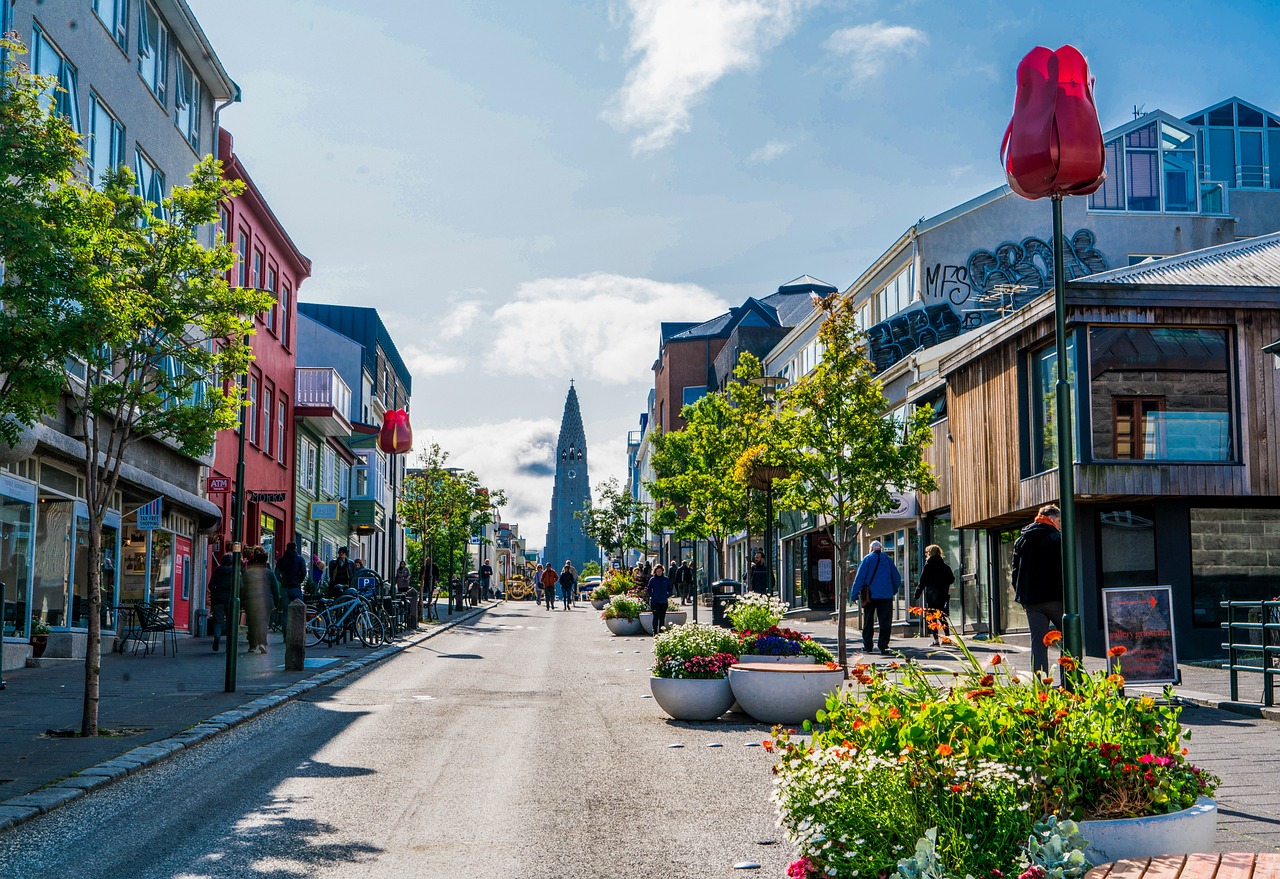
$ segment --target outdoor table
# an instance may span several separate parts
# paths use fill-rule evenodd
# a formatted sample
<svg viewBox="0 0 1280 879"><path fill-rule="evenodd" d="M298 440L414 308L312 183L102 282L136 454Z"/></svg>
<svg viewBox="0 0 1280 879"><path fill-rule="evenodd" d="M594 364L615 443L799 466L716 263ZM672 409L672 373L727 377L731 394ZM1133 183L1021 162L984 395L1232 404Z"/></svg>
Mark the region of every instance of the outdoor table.
<svg viewBox="0 0 1280 879"><path fill-rule="evenodd" d="M127 642L131 638L137 642L144 644L146 652L150 652L150 646L143 637L143 620L136 605L118 605L111 608L116 613L116 629L117 633L113 648L114 652L124 653Z"/></svg>
<svg viewBox="0 0 1280 879"><path fill-rule="evenodd" d="M1280 879L1280 853L1194 853L1181 855L1166 855L1150 858L1127 859L1100 865L1089 871L1084 879Z"/></svg>

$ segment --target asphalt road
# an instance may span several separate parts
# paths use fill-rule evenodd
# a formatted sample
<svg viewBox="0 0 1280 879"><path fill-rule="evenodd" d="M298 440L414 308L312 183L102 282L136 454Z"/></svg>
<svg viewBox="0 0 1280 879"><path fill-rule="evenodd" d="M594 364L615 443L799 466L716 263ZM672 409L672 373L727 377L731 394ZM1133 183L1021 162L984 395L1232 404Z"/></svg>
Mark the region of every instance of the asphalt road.
<svg viewBox="0 0 1280 879"><path fill-rule="evenodd" d="M525 602L499 607L356 677L349 677L0 837L0 876L4 879L239 879L463 877L502 879L645 877L782 876L794 854L777 829L770 802L770 756L757 746L768 729L749 723L684 724L667 720L647 694L650 638L612 638L591 608L550 612ZM760 864L760 869L732 869L743 862Z"/></svg>

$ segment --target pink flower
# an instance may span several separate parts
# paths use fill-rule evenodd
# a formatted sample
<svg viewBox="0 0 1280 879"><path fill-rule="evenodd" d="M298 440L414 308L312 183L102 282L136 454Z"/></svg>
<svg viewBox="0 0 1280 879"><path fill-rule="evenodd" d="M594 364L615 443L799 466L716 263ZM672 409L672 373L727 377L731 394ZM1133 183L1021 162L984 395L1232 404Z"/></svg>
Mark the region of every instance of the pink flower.
<svg viewBox="0 0 1280 879"><path fill-rule="evenodd" d="M789 865L787 869L787 876L791 879L804 879L818 872L816 865L809 857L804 856Z"/></svg>
<svg viewBox="0 0 1280 879"><path fill-rule="evenodd" d="M1152 754L1146 754L1138 757L1138 762L1145 764L1149 764L1154 763L1155 759Z"/></svg>

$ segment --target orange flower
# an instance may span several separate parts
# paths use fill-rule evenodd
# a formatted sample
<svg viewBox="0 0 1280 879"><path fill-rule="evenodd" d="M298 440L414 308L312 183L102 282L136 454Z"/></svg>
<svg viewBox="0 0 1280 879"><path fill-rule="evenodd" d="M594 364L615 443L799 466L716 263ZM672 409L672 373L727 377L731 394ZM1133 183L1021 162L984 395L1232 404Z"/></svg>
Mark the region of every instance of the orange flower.
<svg viewBox="0 0 1280 879"><path fill-rule="evenodd" d="M895 706L890 708L887 716L891 719L900 719L901 715L899 709Z"/></svg>
<svg viewBox="0 0 1280 879"><path fill-rule="evenodd" d="M1049 698L1047 693L1042 692L1038 694L1039 701L1043 702L1047 702L1048 698Z"/></svg>
<svg viewBox="0 0 1280 879"><path fill-rule="evenodd" d="M1125 683L1124 677L1119 674L1114 674L1114 673L1107 676L1107 680L1111 683L1119 687L1123 687Z"/></svg>
<svg viewBox="0 0 1280 879"><path fill-rule="evenodd" d="M993 655L989 661L989 664L994 667L999 665L1003 662L1001 655L997 653Z"/></svg>
<svg viewBox="0 0 1280 879"><path fill-rule="evenodd" d="M1127 648L1118 645L1108 649L1108 657L1118 657L1122 656L1127 652Z"/></svg>
<svg viewBox="0 0 1280 879"><path fill-rule="evenodd" d="M909 608L909 614L912 616L919 616L923 615L924 611L922 607L917 606L913 606Z"/></svg>
<svg viewBox="0 0 1280 879"><path fill-rule="evenodd" d="M1032 716L1036 715L1038 713L1035 709L1031 708L1021 708L1021 713L1025 715Z"/></svg>
<svg viewBox="0 0 1280 879"><path fill-rule="evenodd" d="M985 687L989 687L993 684L995 679L993 674L988 673L980 679L980 686Z"/></svg>
<svg viewBox="0 0 1280 879"><path fill-rule="evenodd" d="M840 666L835 662L828 661L825 664L828 670L839 670Z"/></svg>
<svg viewBox="0 0 1280 879"><path fill-rule="evenodd" d="M944 636L940 639L942 644L946 645L950 645L953 643L951 637Z"/></svg>
<svg viewBox="0 0 1280 879"><path fill-rule="evenodd" d="M762 746L766 751L771 752L774 750L774 744L771 739L767 739L762 742Z"/></svg>
<svg viewBox="0 0 1280 879"><path fill-rule="evenodd" d="M938 755L944 757L949 756L953 753L953 749L946 742L938 745L936 751Z"/></svg>
<svg viewBox="0 0 1280 879"><path fill-rule="evenodd" d="M968 698L975 701L979 698L993 696L996 692L990 688L981 688L970 691L966 694Z"/></svg>
<svg viewBox="0 0 1280 879"><path fill-rule="evenodd" d="M1042 640L1045 646L1052 646L1060 642L1062 638L1062 633L1057 630L1052 630L1046 633Z"/></svg>
<svg viewBox="0 0 1280 879"><path fill-rule="evenodd" d="M1078 664L1074 658L1065 655L1060 657L1059 664L1065 671L1072 671L1078 668Z"/></svg>

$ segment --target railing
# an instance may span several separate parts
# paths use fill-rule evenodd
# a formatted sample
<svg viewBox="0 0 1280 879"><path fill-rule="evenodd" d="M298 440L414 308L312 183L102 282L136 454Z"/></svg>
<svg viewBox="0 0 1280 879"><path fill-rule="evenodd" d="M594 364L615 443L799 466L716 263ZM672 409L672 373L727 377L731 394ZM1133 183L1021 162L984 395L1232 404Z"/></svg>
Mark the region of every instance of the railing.
<svg viewBox="0 0 1280 879"><path fill-rule="evenodd" d="M295 371L295 406L307 408L312 407L328 407L337 410L345 418L349 417L351 405L351 390L335 369L325 367L297 367Z"/></svg>
<svg viewBox="0 0 1280 879"><path fill-rule="evenodd" d="M1262 703L1269 707L1274 705L1274 678L1280 675L1280 600L1263 601L1224 601L1219 604L1227 613L1227 620L1220 626L1225 630L1227 640L1222 646L1227 652L1230 677L1230 696L1232 701L1239 701L1238 672L1261 673L1263 682Z"/></svg>

